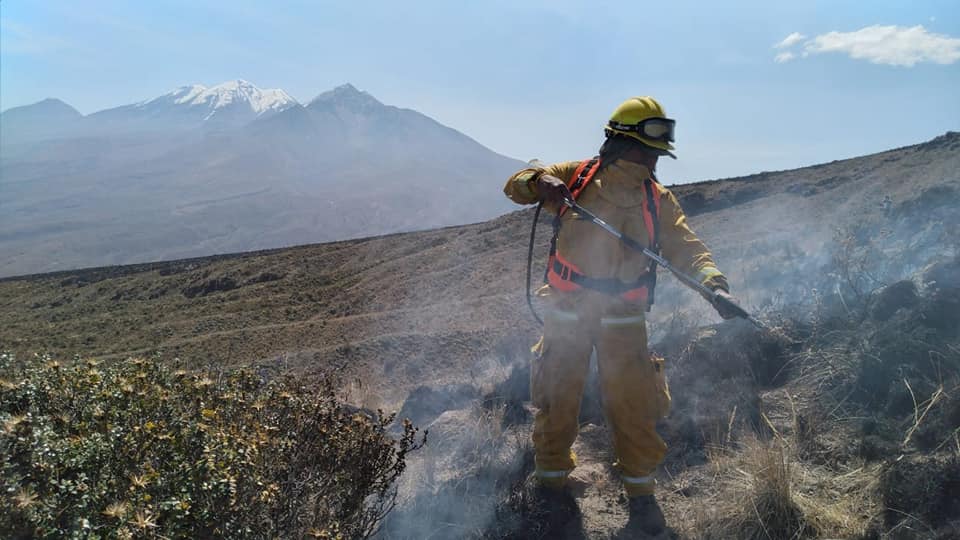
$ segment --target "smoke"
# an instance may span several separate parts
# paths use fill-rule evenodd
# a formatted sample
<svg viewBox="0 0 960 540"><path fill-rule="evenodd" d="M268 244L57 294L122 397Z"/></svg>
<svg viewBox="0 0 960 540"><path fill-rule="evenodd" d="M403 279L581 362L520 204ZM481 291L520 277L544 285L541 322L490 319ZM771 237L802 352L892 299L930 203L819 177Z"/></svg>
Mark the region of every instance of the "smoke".
<svg viewBox="0 0 960 540"><path fill-rule="evenodd" d="M745 204L734 216L707 214L693 218L697 234L709 246L720 269L727 275L733 292L747 309L761 314L777 312L787 306L811 306L824 300L831 302L866 296L888 284L911 277L932 263L952 258L960 245L957 228L960 223L960 179L915 184L913 190L860 192L849 191L850 199L842 202L788 199L769 197ZM697 323L718 323L721 319L696 295L692 294L670 277L665 275L658 284L657 304L648 319L653 343L668 335L679 317L696 319Z"/></svg>
<svg viewBox="0 0 960 540"><path fill-rule="evenodd" d="M472 385L458 384L419 387L411 393L402 410L419 417L424 427L429 430L427 446L408 460L408 468L401 480L399 488L400 503L386 521L379 536L384 539L471 538L482 536L494 520L505 495L523 473L531 451L525 415L515 410L520 402L508 395L515 385L514 374L523 369L518 358L487 360ZM437 409L444 404L450 408L442 412Z"/></svg>
<svg viewBox="0 0 960 540"><path fill-rule="evenodd" d="M917 272L935 260L955 255L959 241L951 232L960 222L960 190L939 186L917 192L911 198L883 205L883 194L872 195L879 200L874 211L845 216L843 209L783 225L793 208L759 204L740 210L754 230L770 230L741 242L724 241L717 232L729 233L733 227L710 229L710 218L700 220L706 243L717 246L715 257L748 308L770 317L789 307L809 312L819 303L864 295ZM427 448L413 457L400 485L401 502L381 531L381 538L474 538L488 534L501 518L505 499L530 466L529 413L520 405L526 398L528 356L522 347L510 354L477 363L466 382L422 386L410 393L400 412L430 431ZM665 275L659 283L658 303L649 320L654 346L668 355L669 374L674 390L674 413L660 428L672 448L667 466L684 468L705 462L707 444L727 441L737 426L761 424L756 389L757 366L784 352L785 344L753 334L747 324L719 334L697 330L719 321L704 301ZM588 384L583 404L599 403L596 384ZM781 373L769 373L768 385Z"/></svg>
<svg viewBox="0 0 960 540"><path fill-rule="evenodd" d="M870 162L837 162L804 170L758 176L757 181L678 188L678 197L685 188L702 196L688 211L694 229L710 248L745 308L769 320L787 311L810 315L825 303L837 304L870 297L885 286L916 275L931 264L960 254L960 181L948 167L925 168L923 156L895 152ZM527 328L517 330L522 345L477 363L463 380L431 380L426 372L423 386L408 393L401 410L429 433L427 448L412 457L400 484L400 504L385 522L381 538L476 538L502 524L505 499L530 467L529 412L525 409L528 356L525 345L536 338ZM656 305L647 320L653 348L666 355L674 400L673 414L660 428L671 449L667 467L682 468L704 463L709 442L724 442L739 425L762 425L756 377L768 377L762 384L774 384L779 373L760 374L756 369L763 359L785 356L790 343L759 337L747 326L734 321L720 333L704 328L722 322L706 302L661 270ZM599 403L595 385L589 384L584 403ZM904 170L915 174L911 183L902 182ZM545 244L538 242L540 256Z"/></svg>

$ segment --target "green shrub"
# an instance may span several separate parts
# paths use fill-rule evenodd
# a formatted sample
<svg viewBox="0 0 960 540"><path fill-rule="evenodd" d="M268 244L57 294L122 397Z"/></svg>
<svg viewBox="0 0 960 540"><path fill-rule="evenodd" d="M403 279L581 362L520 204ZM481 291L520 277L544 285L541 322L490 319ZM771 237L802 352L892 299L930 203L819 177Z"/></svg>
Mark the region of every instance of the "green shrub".
<svg viewBox="0 0 960 540"><path fill-rule="evenodd" d="M155 360L133 359L111 365L75 360L67 364L41 357L18 364L11 355L0 355L0 452L1 456L0 536L20 538L274 538L278 537L361 538L371 536L396 502L395 482L404 469L406 454L424 444L407 420L396 440L387 431L394 417L362 414L338 404L330 377L308 387L288 378L266 382L244 369L220 375L175 370Z"/></svg>

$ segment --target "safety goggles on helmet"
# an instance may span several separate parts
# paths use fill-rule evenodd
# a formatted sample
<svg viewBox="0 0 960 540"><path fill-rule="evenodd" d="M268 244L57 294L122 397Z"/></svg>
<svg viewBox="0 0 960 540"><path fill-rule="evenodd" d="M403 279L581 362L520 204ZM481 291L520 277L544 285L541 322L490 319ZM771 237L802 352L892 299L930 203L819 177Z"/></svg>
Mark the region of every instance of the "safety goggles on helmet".
<svg viewBox="0 0 960 540"><path fill-rule="evenodd" d="M643 137L658 141L667 142L674 142L674 134L675 120L663 118L650 118L635 124L624 124L613 120L609 121L608 126L611 129L624 132L631 132L636 133Z"/></svg>

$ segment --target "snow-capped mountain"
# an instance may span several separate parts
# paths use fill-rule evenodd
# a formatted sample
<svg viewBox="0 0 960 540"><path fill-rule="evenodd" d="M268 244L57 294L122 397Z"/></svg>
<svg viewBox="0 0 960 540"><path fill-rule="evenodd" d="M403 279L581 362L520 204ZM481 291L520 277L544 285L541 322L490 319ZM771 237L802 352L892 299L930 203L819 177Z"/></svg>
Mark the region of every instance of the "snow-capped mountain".
<svg viewBox="0 0 960 540"><path fill-rule="evenodd" d="M90 124L101 130L130 129L143 130L202 127L217 129L242 125L255 119L282 111L298 105L297 101L281 89L261 89L249 82L242 80L223 82L210 88L200 85L184 86L152 99L95 113L89 116Z"/></svg>
<svg viewBox="0 0 960 540"><path fill-rule="evenodd" d="M0 155L0 232L0 276L85 266L178 258L344 239L485 220L514 208L501 192L502 181L524 164L493 152L473 139L414 110L385 104L348 83L323 93L303 106L281 90L263 90L241 80L210 87L188 85L149 100L82 116L60 103L41 104L3 113L3 151ZM48 115L71 127L71 131L10 144L8 134Z"/></svg>
<svg viewBox="0 0 960 540"><path fill-rule="evenodd" d="M278 112L296 105L299 103L282 89L260 89L251 83L243 80L236 80L223 83L210 88L199 85L184 86L161 96L136 105L141 108L147 108L160 104L189 107L200 107L210 112L203 119L208 120L224 110L238 107L248 110L258 116L271 112Z"/></svg>

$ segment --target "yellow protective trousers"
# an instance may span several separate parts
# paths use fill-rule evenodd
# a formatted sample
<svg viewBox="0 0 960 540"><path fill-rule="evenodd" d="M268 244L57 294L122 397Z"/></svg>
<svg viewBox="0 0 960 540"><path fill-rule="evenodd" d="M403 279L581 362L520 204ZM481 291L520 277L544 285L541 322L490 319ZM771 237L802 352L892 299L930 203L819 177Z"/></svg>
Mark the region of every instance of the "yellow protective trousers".
<svg viewBox="0 0 960 540"><path fill-rule="evenodd" d="M666 445L655 430L656 422L669 412L670 398L662 359L652 358L648 351L645 319L642 312L610 313L605 310L572 310L552 309L544 314L544 335L534 347L531 374L531 397L536 409L533 436L537 479L546 486L561 487L576 464L571 448L579 432L579 410L592 352L596 352L604 412L611 431L618 469L628 497L653 494L656 483L653 475L666 454Z"/></svg>

